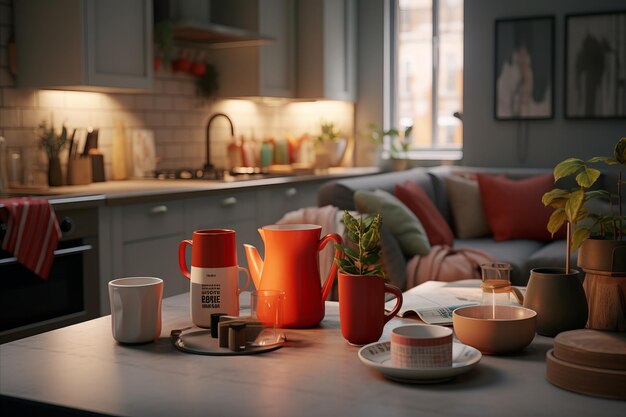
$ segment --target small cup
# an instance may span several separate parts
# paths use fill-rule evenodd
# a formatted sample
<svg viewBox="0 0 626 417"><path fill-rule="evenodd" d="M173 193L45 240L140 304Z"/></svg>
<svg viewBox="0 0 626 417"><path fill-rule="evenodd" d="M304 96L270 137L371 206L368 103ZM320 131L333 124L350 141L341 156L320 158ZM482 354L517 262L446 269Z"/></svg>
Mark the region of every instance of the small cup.
<svg viewBox="0 0 626 417"><path fill-rule="evenodd" d="M265 326L275 329L281 328L283 324L283 320L285 293L284 291L274 290L259 290L251 292L251 314L252 318L259 321Z"/></svg>
<svg viewBox="0 0 626 417"><path fill-rule="evenodd" d="M161 333L161 306L163 290L163 280L155 277L131 277L112 280L108 285L111 310L112 333L114 338L120 343L131 344L145 343L157 340Z"/></svg>
<svg viewBox="0 0 626 417"><path fill-rule="evenodd" d="M510 304L510 297L509 295L512 290L510 279L511 264L505 263L489 263L481 265L482 275L482 280L481 284L482 292L482 303L490 305L506 305Z"/></svg>
<svg viewBox="0 0 626 417"><path fill-rule="evenodd" d="M448 367L452 366L452 330L446 327L434 325L427 325L418 324L402 326L393 329L391 335L391 346L390 353L392 366L406 368L435 368Z"/></svg>

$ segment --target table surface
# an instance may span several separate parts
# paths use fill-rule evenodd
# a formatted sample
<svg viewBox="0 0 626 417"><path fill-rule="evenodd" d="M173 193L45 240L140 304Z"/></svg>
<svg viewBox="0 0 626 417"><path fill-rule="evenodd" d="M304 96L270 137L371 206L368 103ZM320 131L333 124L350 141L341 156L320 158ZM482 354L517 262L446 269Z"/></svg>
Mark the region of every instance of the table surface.
<svg viewBox="0 0 626 417"><path fill-rule="evenodd" d="M183 294L163 300L163 329L161 338L155 343L135 346L120 345L111 337L111 320L108 316L5 344L0 346L0 395L105 414L133 416L302 416L418 416L422 415L469 416L619 416L626 410L624 402L586 396L560 389L546 381L545 354L553 345L553 339L537 335L531 345L519 354L504 356L484 356L477 367L449 382L431 385L411 385L390 381L377 371L362 364L357 355L359 348L347 344L339 330L338 303L326 302L326 318L317 329L286 330L289 345L276 351L258 355L217 357L183 353L175 349L169 339L170 330L190 326L188 294ZM415 320L394 318L386 326L381 340L388 340L392 328Z"/></svg>

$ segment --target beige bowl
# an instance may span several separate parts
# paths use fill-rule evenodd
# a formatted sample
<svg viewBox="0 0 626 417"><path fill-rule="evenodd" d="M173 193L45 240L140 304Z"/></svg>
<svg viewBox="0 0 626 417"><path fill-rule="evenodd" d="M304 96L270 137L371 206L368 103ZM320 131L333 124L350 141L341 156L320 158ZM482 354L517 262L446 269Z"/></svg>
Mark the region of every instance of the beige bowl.
<svg viewBox="0 0 626 417"><path fill-rule="evenodd" d="M500 354L513 352L521 350L530 344L535 335L536 312L523 307L502 305L495 306L495 319L493 319L494 306L488 305L480 305L457 308L453 313L453 323L455 335L462 343L472 346L486 354Z"/></svg>

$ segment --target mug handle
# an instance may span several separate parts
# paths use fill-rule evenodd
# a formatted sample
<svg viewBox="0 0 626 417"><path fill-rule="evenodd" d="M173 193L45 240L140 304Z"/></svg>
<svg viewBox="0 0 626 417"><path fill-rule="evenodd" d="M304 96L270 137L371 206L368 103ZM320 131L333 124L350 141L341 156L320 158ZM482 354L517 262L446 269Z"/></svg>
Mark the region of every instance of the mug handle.
<svg viewBox="0 0 626 417"><path fill-rule="evenodd" d="M178 255L179 267L181 272L187 279L191 279L189 270L186 264L185 254L186 246L188 245L192 245L192 240L184 240L180 242L179 247Z"/></svg>
<svg viewBox="0 0 626 417"><path fill-rule="evenodd" d="M239 274L240 273L244 271L247 277L247 280L243 288L238 288L238 292L237 293L238 295L246 289L247 289L250 283L251 278L248 269L238 266L237 266Z"/></svg>
<svg viewBox="0 0 626 417"><path fill-rule="evenodd" d="M390 313L385 315L384 323L386 324L391 319L396 316L399 311L401 307L403 302L403 298L401 290L398 287L385 283L385 293L391 293L397 296L397 300L396 304Z"/></svg>
<svg viewBox="0 0 626 417"><path fill-rule="evenodd" d="M337 274L338 264L333 260L331 267L328 273L322 288L322 292L321 296L322 300L322 305L328 296L332 287L333 282ZM340 235L336 233L331 233L324 236L319 242L318 248L318 252L324 249L324 248L328 243L330 241L334 241L337 245L342 245L343 241ZM343 258L343 252L338 249L335 250L334 258Z"/></svg>

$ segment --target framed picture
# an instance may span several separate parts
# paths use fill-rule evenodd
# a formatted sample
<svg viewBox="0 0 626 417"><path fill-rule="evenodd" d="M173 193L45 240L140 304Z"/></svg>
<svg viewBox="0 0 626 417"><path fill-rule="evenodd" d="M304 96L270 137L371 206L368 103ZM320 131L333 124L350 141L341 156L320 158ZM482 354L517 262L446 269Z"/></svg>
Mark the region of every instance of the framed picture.
<svg viewBox="0 0 626 417"><path fill-rule="evenodd" d="M554 68L554 17L550 16L503 19L495 20L495 82L494 115L497 120L518 120L549 119L553 117Z"/></svg>
<svg viewBox="0 0 626 417"><path fill-rule="evenodd" d="M626 118L626 11L617 12L566 16L565 25L565 89L565 118Z"/></svg>

